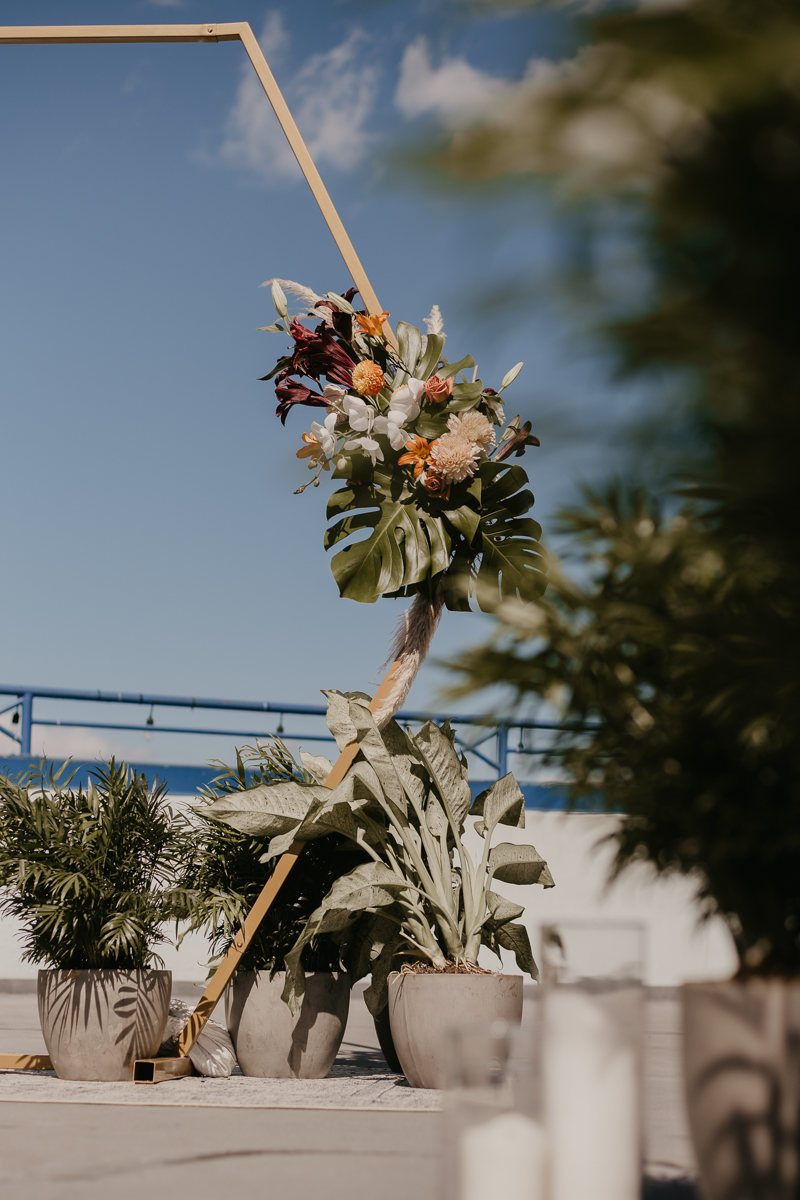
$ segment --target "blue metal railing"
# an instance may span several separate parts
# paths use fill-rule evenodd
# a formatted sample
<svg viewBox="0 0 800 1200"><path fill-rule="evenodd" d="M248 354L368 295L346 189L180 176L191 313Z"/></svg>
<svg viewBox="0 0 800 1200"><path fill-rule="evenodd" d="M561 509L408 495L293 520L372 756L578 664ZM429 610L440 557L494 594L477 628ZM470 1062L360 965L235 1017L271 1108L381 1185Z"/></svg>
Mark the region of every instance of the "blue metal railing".
<svg viewBox="0 0 800 1200"><path fill-rule="evenodd" d="M325 717L325 706L230 700L137 693L0 685L0 696L14 696L15 700L0 711L0 716L13 711L11 730L0 721L0 732L18 744L20 757L30 757L33 725L38 726L216 736L239 738L265 738L277 734L289 741L334 741L330 733L288 732L283 729L284 716ZM560 724L525 720L497 723L482 715L458 714L450 718L453 726L470 726L478 736L469 737L456 727L456 742L465 752L474 755L500 777L508 773L509 731L519 729L519 743L512 753L528 755L542 755L548 748L523 745L524 731L551 731L563 728ZM278 728L253 730L167 725L157 724L153 715L156 708L200 709L221 712L245 712L278 714ZM53 719L33 715L35 699L145 706L151 710L145 723ZM397 715L397 721L410 725L431 719L442 721L442 714L402 710ZM486 742L495 741L495 757L490 757ZM14 731L13 725L19 725L19 734Z"/></svg>

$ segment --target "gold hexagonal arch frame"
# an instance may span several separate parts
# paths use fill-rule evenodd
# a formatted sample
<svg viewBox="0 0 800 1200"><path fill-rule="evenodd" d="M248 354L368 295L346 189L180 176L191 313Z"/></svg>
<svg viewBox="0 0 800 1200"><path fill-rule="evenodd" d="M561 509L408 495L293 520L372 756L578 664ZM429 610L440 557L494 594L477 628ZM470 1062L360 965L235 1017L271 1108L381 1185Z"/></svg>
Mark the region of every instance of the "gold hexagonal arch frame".
<svg viewBox="0 0 800 1200"><path fill-rule="evenodd" d="M241 41L355 284L370 314L380 315L382 311L379 301L248 22L217 24L177 25L14 26L0 27L0 45L147 43ZM133 1082L156 1083L192 1073L189 1051L223 993L249 943L303 849L304 842L295 842L276 864L276 868L209 983L179 1041L177 1057L135 1062ZM48 1069L53 1067L48 1056L0 1054L0 1069ZM358 751L354 742L342 752L325 784L332 789L341 781ZM375 712L393 691L395 674L400 664L393 663L369 706ZM386 335L395 340L387 323Z"/></svg>

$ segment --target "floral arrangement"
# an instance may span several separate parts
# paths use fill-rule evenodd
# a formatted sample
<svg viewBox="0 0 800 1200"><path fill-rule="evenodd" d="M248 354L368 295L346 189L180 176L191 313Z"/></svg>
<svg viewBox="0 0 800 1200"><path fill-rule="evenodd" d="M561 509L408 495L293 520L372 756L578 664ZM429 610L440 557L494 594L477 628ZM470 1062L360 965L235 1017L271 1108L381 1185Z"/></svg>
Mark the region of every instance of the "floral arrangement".
<svg viewBox="0 0 800 1200"><path fill-rule="evenodd" d="M296 490L296 495L319 483L323 471L346 483L328 501L326 550L362 532L367 536L349 542L334 555L331 567L342 597L372 603L380 596L422 596L453 609L469 609L469 595L476 592L482 608L507 595L530 600L544 592L545 580L539 525L525 515L534 503L525 470L507 460L540 443L518 416L506 425L501 394L518 376L522 363L509 370L497 391L483 386L471 355L451 363L444 355L445 335L437 305L426 320L427 334L402 321L394 334L388 323L389 313L369 314L354 309L355 290L323 296L290 281L271 280L272 295L279 320L264 330L289 334L294 346L264 379L275 379L278 415L284 423L294 405L317 407L325 413L304 432L297 458L307 459L314 476ZM285 289L301 298L303 311L290 317ZM319 322L312 331L300 318L311 317Z"/></svg>

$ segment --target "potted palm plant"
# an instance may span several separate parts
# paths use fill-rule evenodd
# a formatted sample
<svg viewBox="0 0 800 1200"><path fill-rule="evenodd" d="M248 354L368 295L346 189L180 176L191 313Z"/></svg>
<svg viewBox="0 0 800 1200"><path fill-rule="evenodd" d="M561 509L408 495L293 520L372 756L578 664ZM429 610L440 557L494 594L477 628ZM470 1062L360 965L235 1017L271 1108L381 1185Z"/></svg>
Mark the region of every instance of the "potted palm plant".
<svg viewBox="0 0 800 1200"><path fill-rule="evenodd" d="M102 1081L130 1080L132 1060L156 1055L167 1023L171 991L171 972L152 967L160 961L154 948L165 941L164 925L183 914L185 898L175 882L192 845L189 824L166 805L164 785L150 787L145 777L114 761L94 771L89 786L74 788L43 766L14 780L0 776L0 911L21 921L25 960L45 964L38 977L39 1016L48 1053L60 1078Z"/></svg>
<svg viewBox="0 0 800 1200"><path fill-rule="evenodd" d="M293 1012L301 1007L307 978L301 965L306 946L326 933L334 937L352 980L372 975L365 999L374 1017L388 1007L391 1031L402 1068L412 1086L440 1087L444 1079L443 1034L445 1027L500 1017L519 1021L522 1009L522 977L490 973L477 964L481 946L512 951L521 970L538 977L525 927L516 921L525 908L493 890L495 883L554 885L546 863L533 846L491 842L498 825L524 826L524 797L510 774L472 801L465 759L456 753L452 730L429 722L413 737L392 720L379 731L364 695L331 691L328 695L328 725L341 748L355 740L360 750L341 783L332 791L323 785L331 766L325 759L304 758L311 780L285 779L219 797L207 809L208 816L268 842L267 858L272 861L294 841L324 842L325 854L332 859L331 839L344 838L359 848L363 860L351 867L343 865L286 956L284 999ZM463 845L468 817L485 844L475 861ZM416 961L395 972L396 956L403 949Z"/></svg>
<svg viewBox="0 0 800 1200"><path fill-rule="evenodd" d="M305 988L302 1005L294 1013L280 1000L286 984L284 960L339 874L366 859L363 851L337 838L338 845L314 845L298 862L244 954L226 995L227 1021L240 1066L245 1076L321 1078L329 1072L341 1044L349 1012L350 980L340 961L340 948L330 934L323 933L306 941L302 953ZM220 763L221 773L201 794L202 803L196 809L200 822L196 852L183 880L191 896L187 930L204 930L212 947L212 967L227 952L253 904L274 871L275 861L268 857L269 839L249 832L246 821L237 829L212 817L222 804L239 804L239 795L282 782L310 783L313 777L293 758L278 738L271 745L259 742L238 751L235 769Z"/></svg>

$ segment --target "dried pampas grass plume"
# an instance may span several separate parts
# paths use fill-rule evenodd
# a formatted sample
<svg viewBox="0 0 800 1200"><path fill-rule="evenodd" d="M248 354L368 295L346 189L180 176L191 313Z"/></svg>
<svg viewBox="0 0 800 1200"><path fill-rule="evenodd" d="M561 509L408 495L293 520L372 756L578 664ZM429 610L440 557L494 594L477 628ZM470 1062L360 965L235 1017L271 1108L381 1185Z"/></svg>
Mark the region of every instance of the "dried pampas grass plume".
<svg viewBox="0 0 800 1200"><path fill-rule="evenodd" d="M385 727L397 711L402 707L422 663L427 655L433 636L441 618L444 606L444 596L440 586L433 599L420 593L416 595L412 604L400 620L387 662L398 664L390 694L373 714L377 726L380 730Z"/></svg>

